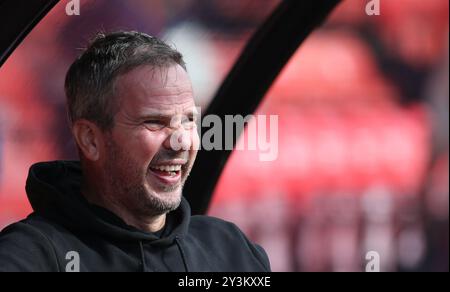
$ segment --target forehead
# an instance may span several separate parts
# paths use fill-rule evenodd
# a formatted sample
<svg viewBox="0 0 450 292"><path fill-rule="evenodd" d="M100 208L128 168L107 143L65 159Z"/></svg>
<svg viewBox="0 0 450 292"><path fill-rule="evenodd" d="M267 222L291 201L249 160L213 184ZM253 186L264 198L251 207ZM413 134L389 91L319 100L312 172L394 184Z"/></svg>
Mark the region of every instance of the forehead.
<svg viewBox="0 0 450 292"><path fill-rule="evenodd" d="M193 92L191 82L185 70L180 65L175 65L168 68L156 68L149 66L141 66L129 72L118 77L115 83L115 94L119 101L121 110L131 111L137 113L144 111L157 111L170 112L174 111L185 110L190 107L194 106Z"/></svg>

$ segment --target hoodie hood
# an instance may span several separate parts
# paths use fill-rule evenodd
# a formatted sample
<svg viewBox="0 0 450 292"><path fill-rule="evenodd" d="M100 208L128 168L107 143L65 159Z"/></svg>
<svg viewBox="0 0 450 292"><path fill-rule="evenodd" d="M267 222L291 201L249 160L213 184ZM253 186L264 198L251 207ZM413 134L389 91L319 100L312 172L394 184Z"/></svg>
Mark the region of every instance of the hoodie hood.
<svg viewBox="0 0 450 292"><path fill-rule="evenodd" d="M39 214L52 220L56 220L68 228L84 232L91 232L109 238L124 241L133 241L146 242L152 245L171 245L187 234L190 217L190 208L188 203L183 197L179 208L167 214L166 225L160 238L152 233L144 232L126 224L123 220L110 211L90 204L81 194L80 189L82 178L82 171L79 161L55 161L34 164L30 169L26 184L26 190L28 198L34 211Z"/></svg>

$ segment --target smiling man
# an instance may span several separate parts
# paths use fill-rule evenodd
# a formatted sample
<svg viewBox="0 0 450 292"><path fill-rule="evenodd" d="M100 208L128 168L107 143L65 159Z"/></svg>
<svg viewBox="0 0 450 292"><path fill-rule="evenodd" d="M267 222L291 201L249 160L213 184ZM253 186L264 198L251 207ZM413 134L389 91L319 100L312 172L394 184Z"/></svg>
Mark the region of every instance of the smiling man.
<svg viewBox="0 0 450 292"><path fill-rule="evenodd" d="M156 38L137 32L117 32L106 35L100 33L87 49L72 65L66 77L67 104L73 135L79 150L80 162L60 161L39 163L31 166L26 186L27 193L34 212L26 219L4 229L0 235L0 271L240 271L270 271L269 259L263 249L249 241L235 225L215 218L204 216L191 216L189 204L182 196L183 186L194 163L199 142L196 125L196 114L192 88L181 54Z"/></svg>

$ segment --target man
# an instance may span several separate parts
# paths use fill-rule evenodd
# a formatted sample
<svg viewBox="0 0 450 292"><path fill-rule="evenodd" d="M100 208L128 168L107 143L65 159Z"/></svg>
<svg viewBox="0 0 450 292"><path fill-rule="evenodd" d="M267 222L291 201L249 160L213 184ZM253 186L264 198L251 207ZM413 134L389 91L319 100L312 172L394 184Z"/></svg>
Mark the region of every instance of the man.
<svg viewBox="0 0 450 292"><path fill-rule="evenodd" d="M26 185L27 194L34 211L27 219L5 228L0 235L0 271L227 271L270 271L269 261L263 249L251 243L235 225L218 219L204 216L191 216L188 202L182 198L182 189L194 162L199 142L196 126L195 107L192 88L181 54L156 38L137 32L118 32L107 35L101 33L69 69L65 85L68 109L72 130L79 152L80 162L59 161L34 164L30 169Z"/></svg>

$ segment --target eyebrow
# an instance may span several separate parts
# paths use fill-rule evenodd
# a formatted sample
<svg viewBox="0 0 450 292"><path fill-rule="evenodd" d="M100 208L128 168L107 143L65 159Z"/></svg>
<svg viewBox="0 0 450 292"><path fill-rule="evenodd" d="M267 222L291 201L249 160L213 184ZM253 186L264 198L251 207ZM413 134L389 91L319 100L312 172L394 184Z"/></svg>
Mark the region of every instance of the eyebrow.
<svg viewBox="0 0 450 292"><path fill-rule="evenodd" d="M145 119L152 118L165 119L170 119L174 115L165 113L157 112L147 112L143 114L142 113L141 118ZM189 117L193 116L191 117L193 117L197 115L197 111L189 109L182 114Z"/></svg>
<svg viewBox="0 0 450 292"><path fill-rule="evenodd" d="M141 118L145 119L154 118L163 119L167 119L171 118L171 115L164 114L160 113L146 113L142 115L141 114Z"/></svg>

